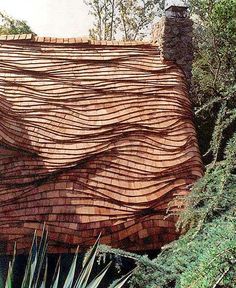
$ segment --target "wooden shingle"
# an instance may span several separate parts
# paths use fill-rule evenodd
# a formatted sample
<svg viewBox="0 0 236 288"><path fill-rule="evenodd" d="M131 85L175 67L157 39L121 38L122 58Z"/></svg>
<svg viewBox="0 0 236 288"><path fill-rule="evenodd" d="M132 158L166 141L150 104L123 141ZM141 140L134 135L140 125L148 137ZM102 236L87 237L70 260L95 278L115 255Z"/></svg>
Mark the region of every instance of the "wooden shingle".
<svg viewBox="0 0 236 288"><path fill-rule="evenodd" d="M166 218L168 204L174 197L188 193L190 185L202 176L202 166L192 116L191 106L184 74L174 62L161 60L158 48L150 43L140 42L93 41L86 38L52 38L23 35L11 37L0 36L0 79L1 83L0 106L0 225L8 225L0 229L0 242L7 242L6 252L12 252L16 237L21 252L29 248L34 230L41 229L46 221L49 230L50 252L71 252L79 244L82 250L93 244L97 236L102 232L101 241L112 246L132 250L157 249L178 236L175 230L176 217Z"/></svg>

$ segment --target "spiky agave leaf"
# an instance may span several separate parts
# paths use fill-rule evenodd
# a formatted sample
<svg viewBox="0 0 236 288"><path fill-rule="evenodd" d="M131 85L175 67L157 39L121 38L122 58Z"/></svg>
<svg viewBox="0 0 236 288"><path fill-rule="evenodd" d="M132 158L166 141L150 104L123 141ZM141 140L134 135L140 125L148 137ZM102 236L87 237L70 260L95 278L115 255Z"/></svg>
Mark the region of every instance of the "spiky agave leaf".
<svg viewBox="0 0 236 288"><path fill-rule="evenodd" d="M85 259L83 267L81 272L80 273L74 286L74 288L86 288L87 283L92 270L97 252L98 247L101 234L100 234L91 250Z"/></svg>
<svg viewBox="0 0 236 288"><path fill-rule="evenodd" d="M28 258L27 264L24 276L21 288L38 288L39 286L39 280L42 269L43 263L45 258L47 247L47 238L48 234L44 224L42 235L39 246L38 248L37 243L37 235L36 231L35 231L30 252Z"/></svg>
<svg viewBox="0 0 236 288"><path fill-rule="evenodd" d="M119 288L123 287L123 286L129 279L132 276L133 272L134 271L130 271L130 272L118 279L111 284L109 288Z"/></svg>
<svg viewBox="0 0 236 288"><path fill-rule="evenodd" d="M70 269L65 282L63 286L63 288L71 288L73 284L75 273L76 266L77 262L79 247L80 246L78 246L72 262Z"/></svg>
<svg viewBox="0 0 236 288"><path fill-rule="evenodd" d="M12 263L10 260L9 265L8 272L6 281L5 286L5 288L12 288L13 286L13 270Z"/></svg>
<svg viewBox="0 0 236 288"><path fill-rule="evenodd" d="M60 273L60 259L62 258L59 258L56 266L54 274L52 280L52 284L51 282L50 288L58 288L59 279Z"/></svg>
<svg viewBox="0 0 236 288"><path fill-rule="evenodd" d="M48 232L46 229L45 225L44 223L42 235L37 253L37 259L36 266L34 272L34 277L33 284L32 286L36 288L39 286L40 279L40 274L42 270L42 267L45 259L48 243L47 245Z"/></svg>
<svg viewBox="0 0 236 288"><path fill-rule="evenodd" d="M35 231L30 252L28 258L23 280L22 283L21 288L45 288L46 286L48 263L47 258L46 261L43 278L41 282L42 270L47 248L47 239L48 233L44 226L42 235L39 247L37 247L37 240L36 231ZM97 240L91 250L85 258L83 266L74 286L73 285L77 263L78 253L79 246L74 256L71 266L64 284L62 288L97 288L101 282L108 270L111 264L110 262L89 284L87 284L93 267L99 244L100 234ZM16 249L15 245L13 261L9 263L8 276L5 284L5 288L13 288L13 267L15 259ZM59 259L56 267L52 282L50 288L58 288L60 275L60 259ZM116 281L112 284L111 288L121 288L124 284L129 278L133 272L131 272Z"/></svg>
<svg viewBox="0 0 236 288"><path fill-rule="evenodd" d="M44 274L42 282L40 286L40 288L46 288L47 273L48 267L48 260L46 257L46 260Z"/></svg>
<svg viewBox="0 0 236 288"><path fill-rule="evenodd" d="M85 287L87 288L97 288L107 272L111 265L111 261L95 278L90 282L88 286Z"/></svg>
<svg viewBox="0 0 236 288"><path fill-rule="evenodd" d="M13 286L13 269L15 261L16 253L16 244L15 242L14 249L13 257L12 261L9 262L8 272L6 281L5 286L5 288L12 288Z"/></svg>
<svg viewBox="0 0 236 288"><path fill-rule="evenodd" d="M33 272L35 268L36 264L37 252L37 242L36 231L35 231L32 243L31 249L29 254L25 271L23 281L21 287L22 288L30 288L33 280Z"/></svg>

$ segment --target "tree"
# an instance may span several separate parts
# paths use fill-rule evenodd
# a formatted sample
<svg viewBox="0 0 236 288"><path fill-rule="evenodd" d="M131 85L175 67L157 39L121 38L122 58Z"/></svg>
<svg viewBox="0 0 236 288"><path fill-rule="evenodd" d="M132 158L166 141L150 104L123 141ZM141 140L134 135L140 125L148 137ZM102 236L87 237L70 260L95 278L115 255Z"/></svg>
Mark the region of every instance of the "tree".
<svg viewBox="0 0 236 288"><path fill-rule="evenodd" d="M22 34L33 33L31 29L25 21L21 20L16 20L2 12L0 12L0 19L1 23L0 28L0 35L15 34Z"/></svg>
<svg viewBox="0 0 236 288"><path fill-rule="evenodd" d="M94 17L94 21L93 28L90 29L90 37L94 39L103 40L113 39L113 35L115 34L116 30L116 26L117 20L115 16L115 11L116 7L115 4L115 0L90 0L84 2L89 6L90 10L90 14Z"/></svg>
<svg viewBox="0 0 236 288"><path fill-rule="evenodd" d="M154 20L155 16L162 13L164 6L164 1L162 0L92 0L88 0L84 2L89 6L90 10L90 14L94 16L94 22L93 26L90 30L90 35L93 39L106 40L113 40L119 38L126 40L142 40L147 33L145 31L149 29Z"/></svg>
<svg viewBox="0 0 236 288"><path fill-rule="evenodd" d="M136 39L142 40L147 32L144 31L150 28L150 24L152 24L156 14L158 13L155 10L155 1L149 1L141 0L143 1L129 0L124 0L119 2L118 7L119 16L120 20L120 30L123 36L123 40L138 40ZM150 32L147 33L150 34Z"/></svg>
<svg viewBox="0 0 236 288"><path fill-rule="evenodd" d="M177 228L184 233L179 239L167 245L155 259L151 260L146 256L142 256L115 250L110 250L112 254L125 256L136 261L137 268L130 284L130 288L154 288L158 287L163 288L173 287L178 288L234 288L236 283L236 166L236 80L236 55L235 51L236 35L236 0L191 0L191 9L196 23L194 34L195 61L193 67L193 78L192 97L195 108L196 121L200 132L201 148L203 152L207 152L204 161L206 165L206 171L204 177L195 184L189 195L180 199L180 203L185 203L185 208L180 215ZM104 251L109 250L104 246Z"/></svg>
<svg viewBox="0 0 236 288"><path fill-rule="evenodd" d="M211 161L214 156L216 161L222 159L224 147L232 134L236 118L235 110L236 100L236 81L236 54L235 50L236 36L235 32L236 26L236 0L230 0L229 1L223 0L218 1L210 0L200 0L202 1L191 0L191 8L192 12L195 16L195 59L193 67L193 91L192 96L195 108L196 120L200 131L203 137L199 138L202 154L206 154L204 159L207 164Z"/></svg>
<svg viewBox="0 0 236 288"><path fill-rule="evenodd" d="M234 172L236 155L236 132L226 146L224 160L207 169L205 176L195 185L190 194L186 199L186 208L180 216L178 227L188 231L177 240L162 248L162 251L155 259L151 260L146 256L142 256L118 250L105 247L100 248L102 253L111 251L112 255L126 257L135 261L137 266L130 284L129 288L167 288L171 287L180 288L234 288L236 281L236 195L236 176Z"/></svg>

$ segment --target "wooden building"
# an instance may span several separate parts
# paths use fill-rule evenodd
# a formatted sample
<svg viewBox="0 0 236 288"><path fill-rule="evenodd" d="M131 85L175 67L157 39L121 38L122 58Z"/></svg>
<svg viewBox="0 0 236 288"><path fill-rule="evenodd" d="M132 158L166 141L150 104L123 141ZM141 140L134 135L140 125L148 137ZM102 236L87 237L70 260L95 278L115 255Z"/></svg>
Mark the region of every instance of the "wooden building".
<svg viewBox="0 0 236 288"><path fill-rule="evenodd" d="M176 219L172 216L166 217L169 203L178 195L184 195L189 192L189 188L202 174L202 164L197 142L188 87L191 76L192 53L191 38L192 23L187 17L164 17L156 27L152 42L95 41L83 38L53 38L22 35L0 36L0 241L1 252L11 253L16 240L18 244L18 251L22 252L29 248L34 230L40 232L45 221L49 230L49 252L70 252L79 244L82 250L93 244L97 236L102 232L101 242L112 246L134 251L156 249L176 238L175 223Z"/></svg>

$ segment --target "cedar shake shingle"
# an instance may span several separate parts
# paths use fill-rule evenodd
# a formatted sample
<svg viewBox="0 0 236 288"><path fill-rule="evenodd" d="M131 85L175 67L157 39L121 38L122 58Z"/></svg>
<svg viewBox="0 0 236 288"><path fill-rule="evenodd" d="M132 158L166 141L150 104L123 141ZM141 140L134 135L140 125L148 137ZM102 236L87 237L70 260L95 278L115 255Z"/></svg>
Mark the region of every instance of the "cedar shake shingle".
<svg viewBox="0 0 236 288"><path fill-rule="evenodd" d="M93 244L97 236L102 232L101 242L129 250L143 250L156 249L177 237L174 217L165 218L168 205L175 195L185 195L189 190L189 185L194 183L202 174L202 165L192 118L192 111L185 77L181 69L173 61L162 61L158 47L150 43L140 42L109 42L103 43L82 38L64 39L38 37L31 34L17 37L0 36L0 178L0 240L4 245L4 252L12 252L14 242L18 241L19 253L29 248L34 230L42 228L44 221L49 227L49 252L71 252L79 244L82 250Z"/></svg>

